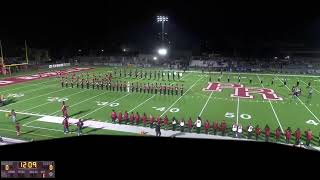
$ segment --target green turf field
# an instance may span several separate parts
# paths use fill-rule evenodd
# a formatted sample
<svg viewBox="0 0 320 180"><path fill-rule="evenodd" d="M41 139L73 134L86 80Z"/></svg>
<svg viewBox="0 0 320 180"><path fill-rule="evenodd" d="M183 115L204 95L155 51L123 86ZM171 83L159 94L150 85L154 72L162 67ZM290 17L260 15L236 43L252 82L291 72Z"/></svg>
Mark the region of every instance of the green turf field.
<svg viewBox="0 0 320 180"><path fill-rule="evenodd" d="M141 116L144 112L148 115L161 116L168 115L170 122L174 115L179 121L183 117L186 121L190 116L194 122L197 116L201 116L202 120L209 120L212 126L213 121L226 121L229 129L234 122L241 123L245 130L250 123L254 126L259 125L263 130L267 123L271 129L272 137L276 128L280 127L284 130L290 127L294 132L299 127L303 132L309 128L313 131L313 137L312 145L318 145L318 137L320 130L320 78L312 76L294 76L286 75L288 83L285 87L282 81L285 75L241 74L241 84L247 87L261 87L273 89L278 96L282 97L283 101L274 101L264 100L260 94L252 94L254 99L246 99L231 97L234 89L225 89L220 92L203 91L202 89L207 87L210 75L213 82L217 82L220 76L223 83L227 83L227 77L230 76L230 82L238 83L238 74L216 73L211 74L198 72L185 72L180 81L166 80L154 80L153 76L149 81L149 76L145 79L125 77L115 77L115 79L128 82L151 83L163 83L184 84L184 96L139 93L115 92L105 90L72 88L62 88L58 78L50 78L2 87L0 89L0 94L11 97L8 104L0 108L0 135L16 138L14 125L9 118L5 116L6 112L13 109L17 112L17 119L22 126L22 135L18 138L28 140L32 139L37 140L70 136L75 136L75 133L64 135L62 131L62 125L58 124L38 121L40 116L61 116L61 100L65 100L72 118L92 119L101 122L111 122L110 117L111 110L121 111L138 112ZM137 135L132 133L90 128L84 128L84 134ZM299 79L302 96L293 99L291 93L291 87L295 85ZM89 72L102 73L113 73L114 68L107 68L96 68ZM311 81L313 90L312 98L308 98L307 82ZM274 84L271 86L271 78L274 78ZM251 77L252 84L248 83ZM263 85L259 81L263 79ZM75 126L70 128L75 129Z"/></svg>

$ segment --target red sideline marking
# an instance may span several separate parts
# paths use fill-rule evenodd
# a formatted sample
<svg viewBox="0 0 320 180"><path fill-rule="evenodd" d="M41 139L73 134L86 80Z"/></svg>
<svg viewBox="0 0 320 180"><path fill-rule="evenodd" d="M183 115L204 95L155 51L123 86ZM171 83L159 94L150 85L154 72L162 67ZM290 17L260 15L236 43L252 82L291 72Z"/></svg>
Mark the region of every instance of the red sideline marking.
<svg viewBox="0 0 320 180"><path fill-rule="evenodd" d="M77 72L88 70L94 69L92 68L71 68L66 70L62 70L51 72L44 72L33 75L23 76L7 78L2 80L0 80L0 87L6 86L14 84L26 82L36 80L43 78L53 77L58 76L59 72L62 75Z"/></svg>

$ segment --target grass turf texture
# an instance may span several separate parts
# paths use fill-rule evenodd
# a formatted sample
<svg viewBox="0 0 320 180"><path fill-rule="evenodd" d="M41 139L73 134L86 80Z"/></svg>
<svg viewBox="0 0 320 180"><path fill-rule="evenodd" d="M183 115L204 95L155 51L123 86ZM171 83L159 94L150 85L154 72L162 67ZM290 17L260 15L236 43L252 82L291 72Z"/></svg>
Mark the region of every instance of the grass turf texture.
<svg viewBox="0 0 320 180"><path fill-rule="evenodd" d="M291 126L293 132L298 128L302 129L304 139L304 131L310 128L313 132L314 137L312 143L314 145L318 145L317 140L320 129L320 110L320 78L316 77L292 76L287 76L288 80L287 88L282 81L286 75L241 74L241 83L246 87L263 87L273 89L277 95L283 98L283 101L272 101L264 100L261 95L254 94L255 98L249 99L233 98L229 96L235 91L232 89L225 89L221 92L206 92L201 90L207 86L209 75L198 72L185 72L181 81L166 81L167 75L164 76L165 81L159 80L149 79L149 74L146 80L127 77L115 77L114 79L128 82L151 83L163 83L184 84L184 95L180 97L180 91L178 96L174 95L156 95L145 93L137 93L115 92L104 90L91 89L69 88L61 88L60 81L56 78L47 78L20 84L16 84L0 88L0 94L6 95L24 93L23 97L11 98L12 102L0 108L2 110L9 110L13 109L18 112L22 112L46 115L53 115L60 116L61 102L56 101L52 102L48 101L48 97L68 98L66 104L70 106L69 113L72 118L82 118L110 122L110 113L113 109L117 112L131 111L135 112L139 112L140 116L145 112L149 118L150 113L156 117L159 115L168 115L170 122L173 116L177 118L178 122L183 117L186 121L190 116L194 122L196 117L201 114L202 120L209 120L211 127L214 120L220 121L225 120L230 131L231 125L235 122L242 124L245 130L250 123L254 126L259 125L263 131L267 123L271 129L271 141L273 141L274 132L277 127L281 126L284 130ZM40 117L29 115L24 115L18 114L17 119L22 125L28 122L30 126L41 127L39 128L22 127L22 134L19 138L28 140L32 139L37 140L77 135L74 133L64 135L62 131L62 125L35 121ZM0 112L0 136L15 137L15 127L9 118L6 118L4 112ZM131 133L104 130L102 129L97 130L90 128L85 128L84 133L91 134L136 135ZM293 99L291 95L291 87L295 85L298 79L300 80L300 87L302 90L302 95L299 99ZM221 82L227 82L227 77L230 76L230 82L238 83L238 79L237 74L222 73ZM114 68L97 68L89 72L102 73L113 73ZM314 90L311 100L307 96L307 84L310 80ZM221 74L214 72L211 76L213 82L217 82ZM309 120L313 120L317 125L305 123ZM107 105L98 105L98 102L108 102L109 104ZM271 80L274 76L274 84L271 86ZM252 79L252 84L248 83L250 78ZM132 69L133 75L136 69ZM259 83L263 79L263 85ZM263 140L263 135L259 138ZM116 75L119 76L119 70ZM46 128L55 130L46 130ZM294 138L291 139L293 144ZM145 71L149 72L149 68ZM113 106L109 105L113 102ZM246 136L246 132L242 135ZM282 143L284 139L282 135Z"/></svg>

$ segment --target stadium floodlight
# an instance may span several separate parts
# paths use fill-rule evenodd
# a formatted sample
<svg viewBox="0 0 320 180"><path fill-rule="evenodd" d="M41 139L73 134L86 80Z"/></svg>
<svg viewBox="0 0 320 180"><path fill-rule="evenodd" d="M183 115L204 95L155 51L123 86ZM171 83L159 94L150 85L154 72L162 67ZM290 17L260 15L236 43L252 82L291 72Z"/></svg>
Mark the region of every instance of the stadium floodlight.
<svg viewBox="0 0 320 180"><path fill-rule="evenodd" d="M167 53L167 49L163 48L161 48L158 50L158 54L162 56L165 56Z"/></svg>
<svg viewBox="0 0 320 180"><path fill-rule="evenodd" d="M274 57L274 59L278 59L278 57Z"/></svg>
<svg viewBox="0 0 320 180"><path fill-rule="evenodd" d="M157 23L162 23L162 35L161 33L162 37L161 40L164 41L164 26L165 22L168 22L168 16L157 16Z"/></svg>
<svg viewBox="0 0 320 180"><path fill-rule="evenodd" d="M154 58L153 56L153 60L157 60L157 59L156 55Z"/></svg>
<svg viewBox="0 0 320 180"><path fill-rule="evenodd" d="M101 51L104 52L103 48Z"/></svg>
<svg viewBox="0 0 320 180"><path fill-rule="evenodd" d="M78 52L81 52L83 50L79 49Z"/></svg>
<svg viewBox="0 0 320 180"><path fill-rule="evenodd" d="M126 52L128 50L125 48L124 47L123 52Z"/></svg>

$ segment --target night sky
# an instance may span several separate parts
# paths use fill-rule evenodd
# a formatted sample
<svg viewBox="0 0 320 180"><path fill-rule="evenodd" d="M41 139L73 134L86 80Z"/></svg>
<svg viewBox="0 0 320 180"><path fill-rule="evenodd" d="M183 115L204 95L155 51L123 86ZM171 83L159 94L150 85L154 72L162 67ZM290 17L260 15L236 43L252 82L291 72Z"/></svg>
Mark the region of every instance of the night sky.
<svg viewBox="0 0 320 180"><path fill-rule="evenodd" d="M311 5L305 6L300 4L286 3L280 4L276 1L268 1L255 3L231 2L224 3L208 2L198 0L193 2L175 1L103 1L89 2L73 1L66 3L66 1L55 1L51 3L40 1L31 4L26 2L18 7L14 4L7 5L3 4L5 8L1 16L0 38L7 47L11 47L23 45L23 40L27 39L31 47L50 49L51 54L58 55L80 48L104 49L108 52L114 52L124 45L148 52L154 43L156 34L160 29L160 25L156 23L155 16L163 14L169 16L168 30L170 39L176 49L189 50L203 40L208 40L213 48L220 50L231 48L262 48L268 45L280 42L304 44L305 47L320 48L320 14L315 14L317 5Z"/></svg>

